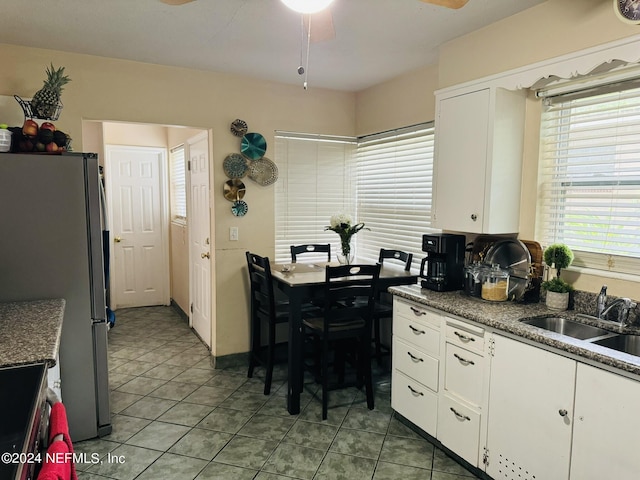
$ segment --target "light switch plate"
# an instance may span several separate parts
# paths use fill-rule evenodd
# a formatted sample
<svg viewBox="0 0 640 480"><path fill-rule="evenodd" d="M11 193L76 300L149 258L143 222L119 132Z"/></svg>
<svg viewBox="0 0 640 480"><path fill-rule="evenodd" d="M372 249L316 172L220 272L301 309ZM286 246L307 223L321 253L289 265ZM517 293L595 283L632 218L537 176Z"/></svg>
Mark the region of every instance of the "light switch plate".
<svg viewBox="0 0 640 480"><path fill-rule="evenodd" d="M230 227L229 234L229 240L232 241L237 241L239 240L239 236L238 227Z"/></svg>

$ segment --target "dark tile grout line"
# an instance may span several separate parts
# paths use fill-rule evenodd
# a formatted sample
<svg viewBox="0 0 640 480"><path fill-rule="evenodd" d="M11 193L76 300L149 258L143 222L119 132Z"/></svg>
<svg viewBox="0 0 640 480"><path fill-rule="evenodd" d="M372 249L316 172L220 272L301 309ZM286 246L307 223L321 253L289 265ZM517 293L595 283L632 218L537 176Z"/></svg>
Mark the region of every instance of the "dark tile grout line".
<svg viewBox="0 0 640 480"><path fill-rule="evenodd" d="M198 352L204 346L199 338L195 338L199 341L180 341L180 338L190 333L189 329L183 330L174 334L154 335L152 333L149 337L165 341L161 344L157 345L149 350L138 356L130 359L124 358L125 363L132 361L154 351L158 351L169 343L174 343L178 342L190 345L172 357L155 366L166 365L174 366L170 364L165 363L177 356L184 354L188 350L193 350L195 355L202 356L203 360L207 357ZM201 360L189 366L181 365L178 366L185 369L180 373L168 380L164 378L158 380L163 380L163 383L152 390L143 395L129 406L125 407L115 415L121 415L126 417L141 418L121 413L135 403L143 398L161 398L152 396L153 392L170 382L197 385L197 389L205 385L214 378L222 373L239 377L243 374L240 369L227 369L221 370L204 383L196 383L175 381L174 379L183 373L191 369L202 369L206 372L207 368L197 367ZM331 452L331 448L335 443L341 429L355 430L344 425L349 413L353 408L358 409L367 407L354 406L354 403L360 401L359 392L355 392L352 397L345 414L338 425L330 425L335 428L335 432L329 445L325 451L312 477L315 478L323 463L326 458ZM266 414L260 414L260 410L265 406L269 399L267 399L244 421L224 444L223 446L219 448L215 456L204 465L198 472L196 476L203 472L218 455L231 441L237 437L252 438L260 438L240 434L240 432L256 415L260 415L278 418L282 418L281 416ZM174 405L153 419L146 419L150 424L155 421L189 427L189 430L182 435L170 446L164 450L159 450L149 447L142 447L161 453L160 457L166 453L190 432L194 429L198 428L203 429L200 425L206 416L201 419L194 425L186 425L169 421L159 420L160 417L177 405L183 402L188 404L199 405L188 401L183 398L182 400L177 400ZM276 441L276 445L257 471L256 476L263 472L269 474L263 468L273 456L282 444L289 445L284 440L294 427L298 421L306 421L297 416L280 439ZM394 414L392 410L387 422L382 445L380 450L374 460L375 462L371 477L373 478L380 465L384 443L389 435L395 436L389 432L394 418ZM142 327L147 328L149 322L157 322L159 319L137 318L135 319L130 319L125 332L130 329L133 333L138 328ZM126 342L122 342L117 341L118 346L115 351L108 353L118 359L117 352L125 348L144 348L139 346L135 346L135 341L131 346ZM139 374L130 376L134 377L127 380L111 390L116 391L131 381L140 378L151 379L154 377L146 377L145 375L150 369ZM305 404L305 409L314 401L319 402L318 394L318 388L316 385L314 393L310 393L311 397ZM428 472L431 476L435 465L435 456L436 448L434 447L429 471L422 467L413 467ZM227 398L238 392L243 392L251 394L256 393L249 389L243 390L242 387L246 382L234 388L231 394ZM281 385L270 397L275 399L275 396L282 396L284 402L284 396L278 394L281 389L286 387L286 383L280 381ZM126 443L128 441L139 432L137 432L123 441L111 441L120 444L117 446L126 445L130 445ZM206 405L212 409L207 415L211 413L222 406L219 404L214 406ZM198 457L192 457L183 454L171 452L172 454L189 458L196 458L204 460ZM172 326L181 325L171 318L168 323ZM347 454L339 452L333 452L342 455L359 458L357 455ZM141 475L153 465L155 460L141 472L137 476ZM240 468L247 468L232 464L225 464ZM152 311L151 316L155 315ZM230 432L221 432L228 434ZM313 421L310 423L318 423ZM282 475L292 478L287 475Z"/></svg>

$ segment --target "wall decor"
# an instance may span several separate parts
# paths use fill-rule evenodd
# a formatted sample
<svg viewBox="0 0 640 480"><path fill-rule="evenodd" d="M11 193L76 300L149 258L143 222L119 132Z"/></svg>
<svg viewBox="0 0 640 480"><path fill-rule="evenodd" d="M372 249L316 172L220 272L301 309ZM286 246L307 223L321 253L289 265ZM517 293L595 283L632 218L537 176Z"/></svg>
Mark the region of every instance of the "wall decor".
<svg viewBox="0 0 640 480"><path fill-rule="evenodd" d="M241 146L241 153L251 160L256 160L262 158L266 151L267 145L265 138L260 133L251 132L246 134L242 137Z"/></svg>
<svg viewBox="0 0 640 480"><path fill-rule="evenodd" d="M232 179L237 178L242 178L246 175L247 171L247 159L243 155L236 153L232 153L225 158L223 162L223 169L225 173L228 177Z"/></svg>
<svg viewBox="0 0 640 480"><path fill-rule="evenodd" d="M640 24L640 1L636 0L613 0L613 7L616 14L619 19L626 23L635 24Z"/></svg>
<svg viewBox="0 0 640 480"><path fill-rule="evenodd" d="M262 186L267 186L276 182L278 178L278 170L276 164L266 157L262 157L249 163L248 170L248 177L257 183Z"/></svg>
<svg viewBox="0 0 640 480"><path fill-rule="evenodd" d="M248 205L245 201L241 200L235 200L231 208L232 214L235 216L239 217L243 216L247 213L248 209Z"/></svg>
<svg viewBox="0 0 640 480"><path fill-rule="evenodd" d="M246 190L245 184L241 180L237 179L230 179L225 182L223 192L224 196L228 201L235 202L236 200L240 200L244 197Z"/></svg>
<svg viewBox="0 0 640 480"><path fill-rule="evenodd" d="M232 134L238 137L242 137L246 134L248 130L248 126L246 122L245 121L240 119L236 119L231 123L230 130Z"/></svg>

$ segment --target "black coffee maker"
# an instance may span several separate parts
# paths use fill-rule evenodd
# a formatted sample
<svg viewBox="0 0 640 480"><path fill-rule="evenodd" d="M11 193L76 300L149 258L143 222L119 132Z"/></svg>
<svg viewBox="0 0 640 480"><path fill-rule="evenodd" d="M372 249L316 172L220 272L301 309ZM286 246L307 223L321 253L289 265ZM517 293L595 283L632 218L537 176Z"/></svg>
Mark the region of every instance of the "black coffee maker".
<svg viewBox="0 0 640 480"><path fill-rule="evenodd" d="M420 276L422 276L421 287L440 292L459 290L463 288L463 276L465 248L465 235L441 233L423 235L422 250L427 253L421 264Z"/></svg>

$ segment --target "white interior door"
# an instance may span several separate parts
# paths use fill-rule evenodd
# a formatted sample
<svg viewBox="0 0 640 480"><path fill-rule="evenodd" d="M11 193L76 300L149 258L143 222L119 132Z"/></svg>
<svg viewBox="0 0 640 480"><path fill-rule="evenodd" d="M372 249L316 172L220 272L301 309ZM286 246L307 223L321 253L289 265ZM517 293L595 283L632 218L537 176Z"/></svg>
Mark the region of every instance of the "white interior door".
<svg viewBox="0 0 640 480"><path fill-rule="evenodd" d="M208 133L204 132L188 141L189 177L189 185L190 197L188 218L189 234L191 317L193 328L204 342L211 348L211 279L213 247L211 243L209 181L209 156Z"/></svg>
<svg viewBox="0 0 640 480"><path fill-rule="evenodd" d="M111 297L113 308L147 306L169 304L169 260L167 251L168 237L166 196L164 186L165 180L166 150L160 148L138 147L106 146L106 166L107 194L111 219L112 253Z"/></svg>

